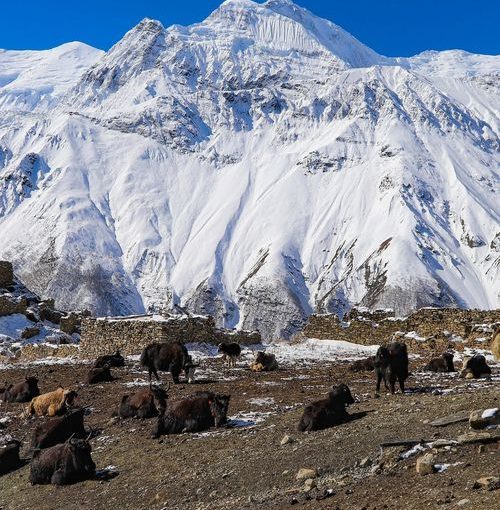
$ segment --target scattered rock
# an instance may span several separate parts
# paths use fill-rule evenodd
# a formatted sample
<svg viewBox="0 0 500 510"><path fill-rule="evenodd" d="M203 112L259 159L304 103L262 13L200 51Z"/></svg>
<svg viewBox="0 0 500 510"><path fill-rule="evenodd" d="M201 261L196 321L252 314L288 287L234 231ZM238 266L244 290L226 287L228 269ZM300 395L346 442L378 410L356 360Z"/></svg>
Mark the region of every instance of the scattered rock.
<svg viewBox="0 0 500 510"><path fill-rule="evenodd" d="M317 485L314 479L313 478L309 478L305 480L304 485L304 492L308 492Z"/></svg>
<svg viewBox="0 0 500 510"><path fill-rule="evenodd" d="M436 472L435 463L435 457L431 453L427 453L417 459L416 464L416 470L418 474L425 475L430 474Z"/></svg>
<svg viewBox="0 0 500 510"><path fill-rule="evenodd" d="M40 329L38 327L34 326L32 327L27 327L23 330L21 334L21 338L26 339L32 338L40 333Z"/></svg>
<svg viewBox="0 0 500 510"><path fill-rule="evenodd" d="M496 490L500 489L500 478L492 476L485 476L487 477L482 477L477 480L472 487L474 489L484 489L492 491L492 490Z"/></svg>
<svg viewBox="0 0 500 510"><path fill-rule="evenodd" d="M497 408L493 408L494 409L478 410L472 411L469 418L469 424L472 429L483 429L489 426L494 425L500 425L500 410Z"/></svg>
<svg viewBox="0 0 500 510"><path fill-rule="evenodd" d="M470 500L468 499L462 499L457 502L457 506L464 506L470 503Z"/></svg>
<svg viewBox="0 0 500 510"><path fill-rule="evenodd" d="M443 448L449 446L453 446L457 444L457 441L453 440L443 439L439 439L433 442L432 443L432 447L435 448Z"/></svg>
<svg viewBox="0 0 500 510"><path fill-rule="evenodd" d="M291 436L287 435L285 435L280 442L280 445L284 445L292 443L295 441Z"/></svg>
<svg viewBox="0 0 500 510"><path fill-rule="evenodd" d="M462 444L485 443L492 442L500 440L500 433L480 432L468 432L457 437L458 443Z"/></svg>
<svg viewBox="0 0 500 510"><path fill-rule="evenodd" d="M317 476L316 471L316 470L308 468L301 468L298 472L297 471L296 480L305 480L310 478L314 478Z"/></svg>
<svg viewBox="0 0 500 510"><path fill-rule="evenodd" d="M372 461L369 457L365 457L359 462L359 466L362 468L364 468L368 467L372 465Z"/></svg>
<svg viewBox="0 0 500 510"><path fill-rule="evenodd" d="M457 423L468 421L470 415L470 411L460 411L462 412L455 413L432 421L427 424L435 427L439 427Z"/></svg>

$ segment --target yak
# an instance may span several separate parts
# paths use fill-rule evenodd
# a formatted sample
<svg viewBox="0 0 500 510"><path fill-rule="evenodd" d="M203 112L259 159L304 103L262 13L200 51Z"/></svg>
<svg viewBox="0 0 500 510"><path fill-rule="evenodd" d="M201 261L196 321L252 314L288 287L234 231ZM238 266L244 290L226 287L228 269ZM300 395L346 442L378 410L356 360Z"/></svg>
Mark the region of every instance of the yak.
<svg viewBox="0 0 500 510"><path fill-rule="evenodd" d="M38 449L44 449L67 441L70 437L85 438L86 434L84 426L84 418L85 408L81 408L70 411L61 417L52 418L46 422L36 426L33 432L32 439L32 447Z"/></svg>
<svg viewBox="0 0 500 510"><path fill-rule="evenodd" d="M152 373L156 378L158 382L160 379L157 371L166 371L171 373L174 383L178 384L181 371L184 371L188 383L193 382L195 369L198 365L194 364L185 346L181 342L163 343L154 342L145 347L140 358L141 365L148 369L150 383L152 379Z"/></svg>
<svg viewBox="0 0 500 510"><path fill-rule="evenodd" d="M89 442L84 439L69 438L65 443L56 445L46 449L36 449L33 454L29 479L32 485L41 484L66 485L75 483L89 479L95 478L96 474L95 470L96 466L91 457L91 447Z"/></svg>
<svg viewBox="0 0 500 510"><path fill-rule="evenodd" d="M345 383L332 388L332 390L327 398L313 402L306 407L297 427L300 432L308 431L321 430L347 421L349 416L346 410L347 406L355 402L349 388Z"/></svg>
<svg viewBox="0 0 500 510"><path fill-rule="evenodd" d="M404 393L404 383L408 376L408 357L406 344L399 342L393 342L388 345L379 347L375 357L375 370L377 379L376 388L377 395L380 390L380 386L382 379L387 389L387 381L389 381L391 395L395 393L395 384L397 379L402 393Z"/></svg>
<svg viewBox="0 0 500 510"><path fill-rule="evenodd" d="M254 362L250 365L250 369L255 372L268 371L276 370L279 367L274 354L267 353L260 351L256 355Z"/></svg>
<svg viewBox="0 0 500 510"><path fill-rule="evenodd" d="M38 396L32 399L26 410L26 414L29 416L37 415L35 416L47 416L51 417L64 414L68 408L72 406L77 396L77 392L72 390L66 390L60 387L58 389Z"/></svg>
<svg viewBox="0 0 500 510"><path fill-rule="evenodd" d="M375 356L370 356L370 357L363 359L354 361L349 367L349 370L353 372L369 371L373 371L375 368Z"/></svg>
<svg viewBox="0 0 500 510"><path fill-rule="evenodd" d="M464 357L463 362L463 367L460 373L460 377L469 379L472 378L477 379L475 378L487 377L491 375L491 368L487 364L486 359L483 355L479 354L475 354L471 357Z"/></svg>
<svg viewBox="0 0 500 510"><path fill-rule="evenodd" d="M229 367L234 367L236 364L236 360L240 357L241 353L241 347L238 343L232 342L234 343L227 343L223 342L218 345L218 352L223 355L223 360L227 361Z"/></svg>
<svg viewBox="0 0 500 510"><path fill-rule="evenodd" d="M12 385L12 384L0 391L0 398L7 402L14 402L23 403L31 401L32 399L40 394L38 386L38 378L31 376L25 378L25 381Z"/></svg>
<svg viewBox="0 0 500 510"><path fill-rule="evenodd" d="M103 382L110 382L115 380L110 371L110 367L107 363L104 366L90 369L87 375L86 380L87 384L97 384Z"/></svg>
<svg viewBox="0 0 500 510"><path fill-rule="evenodd" d="M450 372L455 372L453 361L453 353L445 352L441 356L437 357L431 359L428 364L424 368L424 370L435 372L443 373Z"/></svg>
<svg viewBox="0 0 500 510"><path fill-rule="evenodd" d="M21 466L22 462L19 456L20 446L21 448L21 442L17 440L10 438L0 445L0 476L14 470Z"/></svg>
<svg viewBox="0 0 500 510"><path fill-rule="evenodd" d="M97 358L94 364L94 368L101 368L107 365L110 367L116 367L116 368L125 366L125 360L118 349L114 354L108 355L103 355Z"/></svg>
<svg viewBox="0 0 500 510"><path fill-rule="evenodd" d="M164 414L159 416L155 427L153 431L153 437L158 437L163 434L177 434L187 432L198 432L207 430L214 426L217 428L223 426L226 422L230 396L215 394L211 392L197 392L192 395L170 404Z"/></svg>
<svg viewBox="0 0 500 510"><path fill-rule="evenodd" d="M167 404L169 386L165 389L158 386L152 385L148 388L141 389L131 395L123 395L117 414L122 418L129 418L134 417L142 419L153 417L164 414Z"/></svg>

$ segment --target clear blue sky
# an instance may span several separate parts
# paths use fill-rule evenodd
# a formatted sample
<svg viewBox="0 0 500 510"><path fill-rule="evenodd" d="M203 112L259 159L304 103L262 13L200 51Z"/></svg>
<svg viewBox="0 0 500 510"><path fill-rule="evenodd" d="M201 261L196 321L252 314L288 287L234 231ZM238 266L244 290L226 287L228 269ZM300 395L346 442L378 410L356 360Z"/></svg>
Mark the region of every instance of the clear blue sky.
<svg viewBox="0 0 500 510"><path fill-rule="evenodd" d="M426 49L453 49L458 48L477 53L500 54L500 0L357 0L353 1L337 0L297 0L298 4L318 15L329 19L344 28L373 49L387 56L410 56ZM176 23L185 25L201 21L220 4L221 0L51 0L0 0L0 49L45 49L67 42L77 40L102 49L107 49L120 39L125 32L145 17L158 19L166 26Z"/></svg>

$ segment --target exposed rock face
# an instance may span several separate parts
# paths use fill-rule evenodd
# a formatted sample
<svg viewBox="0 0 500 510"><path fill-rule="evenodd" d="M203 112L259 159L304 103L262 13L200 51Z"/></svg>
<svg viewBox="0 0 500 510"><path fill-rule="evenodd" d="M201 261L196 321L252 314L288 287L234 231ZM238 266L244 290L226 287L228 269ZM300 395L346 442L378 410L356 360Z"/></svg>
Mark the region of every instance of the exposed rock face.
<svg viewBox="0 0 500 510"><path fill-rule="evenodd" d="M14 276L12 264L7 261L0 261L0 288L6 288L12 285Z"/></svg>
<svg viewBox="0 0 500 510"><path fill-rule="evenodd" d="M201 24L165 28L157 21L144 19L106 53L75 43L43 52L1 52L0 65L13 80L0 88L0 257L15 261L15 270L34 293L54 296L59 309L87 308L100 317L155 312L177 303L197 313L213 314L221 328L258 328L266 340L292 336L311 312L343 312L352 306L391 307L400 316L424 306L490 309L499 307L498 155L500 124L498 116L499 57L459 52L427 52L411 58L386 58L371 50L339 27L288 1L226 1Z"/></svg>

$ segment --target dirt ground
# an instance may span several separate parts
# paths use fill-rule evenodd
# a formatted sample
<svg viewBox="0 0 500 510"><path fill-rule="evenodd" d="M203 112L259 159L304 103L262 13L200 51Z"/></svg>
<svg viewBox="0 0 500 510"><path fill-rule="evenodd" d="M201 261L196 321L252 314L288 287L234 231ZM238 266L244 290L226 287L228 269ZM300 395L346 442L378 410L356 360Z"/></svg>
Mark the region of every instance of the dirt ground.
<svg viewBox="0 0 500 510"><path fill-rule="evenodd" d="M89 481L68 487L30 486L28 465L0 478L0 510L88 509L283 509L290 508L355 510L454 508L489 510L500 507L500 490L472 489L473 482L483 476L500 476L500 443L449 446L435 450L437 462L450 465L442 472L423 476L416 473L415 462L419 454L405 458L399 457L411 447L380 448L382 442L405 439L452 439L469 430L468 423L464 422L438 428L429 425L427 421L460 411L499 407L499 367L494 368L494 380L466 381L453 374L423 374L418 371L425 360L412 360L407 394L374 398L374 373L351 373L344 362L322 362L284 367L275 372L255 374L246 369L244 360L234 369L223 368L220 359L205 360L197 384L172 386L169 398L174 399L202 389L231 394L230 413L232 427L196 434L187 434L151 439L153 420L113 422L110 418L122 395L134 391L126 383L146 381L147 374L131 361L127 367L113 370L118 379L111 383L93 386L82 385L88 365L46 365L0 370L0 380L20 380L29 372L39 376L41 392L53 390L59 383L66 387L78 387L80 404L92 406L85 423L99 432L92 440L93 456L99 470L114 465L120 474L110 481ZM305 403L326 395L331 386L345 381L359 402L349 407L352 421L330 429L306 434L296 432L296 426ZM23 457L28 458L31 432L37 421L19 418L23 405L1 403L0 416L11 419L3 431L24 442ZM312 489L305 492L304 481L295 480L300 468L317 469ZM280 445L285 434L291 436L291 442Z"/></svg>

